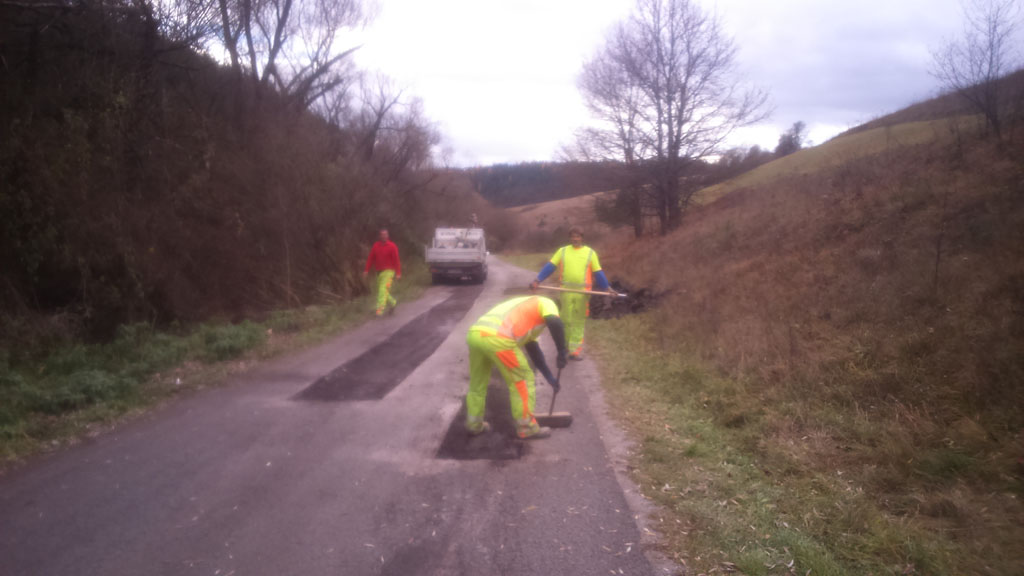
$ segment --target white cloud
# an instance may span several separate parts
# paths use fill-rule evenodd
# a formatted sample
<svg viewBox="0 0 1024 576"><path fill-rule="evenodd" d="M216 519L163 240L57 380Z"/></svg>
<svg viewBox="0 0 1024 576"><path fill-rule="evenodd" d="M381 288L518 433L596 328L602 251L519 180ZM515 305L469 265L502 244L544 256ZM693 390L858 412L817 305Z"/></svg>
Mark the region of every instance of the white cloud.
<svg viewBox="0 0 1024 576"><path fill-rule="evenodd" d="M562 144L571 141L573 131L588 119L575 83L583 61L598 48L608 28L632 9L630 0L520 0L512 3L493 0L384 0L377 20L354 39L363 45L354 58L364 68L382 71L423 99L427 114L438 122L455 152L455 163L467 164L551 159ZM734 0L715 2L704 0L703 5L720 13L740 48L739 61L748 79L772 91L775 113L768 123L738 132L734 144L754 143L773 149L779 133L799 119L807 123L811 138L818 143L851 126L933 94L935 83L928 75L929 49L960 29L958 0L862 0L856 3L813 0Z"/></svg>

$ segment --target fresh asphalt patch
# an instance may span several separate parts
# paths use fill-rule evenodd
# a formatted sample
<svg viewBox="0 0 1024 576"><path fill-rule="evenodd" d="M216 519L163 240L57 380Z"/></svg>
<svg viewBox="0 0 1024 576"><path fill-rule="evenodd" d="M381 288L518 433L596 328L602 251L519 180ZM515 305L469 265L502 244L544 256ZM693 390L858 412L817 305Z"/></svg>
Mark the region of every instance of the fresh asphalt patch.
<svg viewBox="0 0 1024 576"><path fill-rule="evenodd" d="M484 287L478 286L461 286L446 300L407 323L387 339L319 379L296 395L295 399L309 401L338 402L382 399L403 381L439 347L470 308Z"/></svg>
<svg viewBox="0 0 1024 576"><path fill-rule="evenodd" d="M491 424L491 431L475 436L470 436L465 427L466 411L465 402L450 424L437 453L437 458L442 459L467 460L513 460L521 458L527 452L527 443L516 436L515 427L511 414L509 390L501 378L492 378L488 390L485 413L485 420Z"/></svg>

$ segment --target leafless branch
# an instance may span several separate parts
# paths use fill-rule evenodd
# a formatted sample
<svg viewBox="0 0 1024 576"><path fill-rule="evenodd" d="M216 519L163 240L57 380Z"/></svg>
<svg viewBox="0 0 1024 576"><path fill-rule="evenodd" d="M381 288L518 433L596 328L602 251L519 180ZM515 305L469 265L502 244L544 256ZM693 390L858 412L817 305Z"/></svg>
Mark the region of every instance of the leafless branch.
<svg viewBox="0 0 1024 576"><path fill-rule="evenodd" d="M638 201L654 202L662 234L678 225L692 191L682 182L692 164L720 151L727 138L738 128L759 122L769 115L766 91L745 88L736 74L736 46L725 34L718 18L703 11L694 0L638 0L632 15L612 30L603 48L584 66L579 85L596 125L579 132L577 147L588 150L587 156L617 159L635 173L632 196ZM634 212L641 213L643 206L633 206Z"/></svg>

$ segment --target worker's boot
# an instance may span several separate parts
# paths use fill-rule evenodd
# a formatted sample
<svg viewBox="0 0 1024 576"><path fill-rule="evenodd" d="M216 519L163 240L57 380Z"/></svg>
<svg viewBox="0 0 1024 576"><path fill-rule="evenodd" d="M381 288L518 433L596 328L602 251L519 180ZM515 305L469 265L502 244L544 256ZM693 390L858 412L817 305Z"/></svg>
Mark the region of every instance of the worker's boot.
<svg viewBox="0 0 1024 576"><path fill-rule="evenodd" d="M547 427L539 427L539 425L535 431L528 431L524 437L523 433L518 434L520 438L525 440L540 439L546 438L550 437L551 433L551 428Z"/></svg>
<svg viewBox="0 0 1024 576"><path fill-rule="evenodd" d="M517 436L521 439L537 439L550 437L551 429L547 427L542 427L534 420L526 425L517 425Z"/></svg>
<svg viewBox="0 0 1024 576"><path fill-rule="evenodd" d="M491 426L488 422L484 421L476 427L471 427L467 426L467 431L470 436L478 436L485 433L489 432L491 430Z"/></svg>

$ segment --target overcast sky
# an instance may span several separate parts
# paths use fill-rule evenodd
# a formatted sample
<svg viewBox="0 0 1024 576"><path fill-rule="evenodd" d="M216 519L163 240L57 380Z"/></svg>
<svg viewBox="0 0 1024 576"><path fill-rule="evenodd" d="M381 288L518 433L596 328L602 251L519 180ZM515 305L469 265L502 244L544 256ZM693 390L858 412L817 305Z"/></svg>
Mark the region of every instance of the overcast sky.
<svg viewBox="0 0 1024 576"><path fill-rule="evenodd" d="M553 159L561 146L571 142L573 131L589 119L575 84L583 62L599 48L610 27L631 12L632 0L380 0L377 18L355 38L362 46L355 56L360 68L382 72L423 100L428 116L437 122L458 166ZM767 122L737 135L732 144L775 147L779 133L799 119L808 125L811 139L819 143L848 128L936 93L936 82L929 75L930 49L960 31L960 6L958 0L701 0L706 9L717 12L739 48L738 64L751 83L770 90L774 113Z"/></svg>

